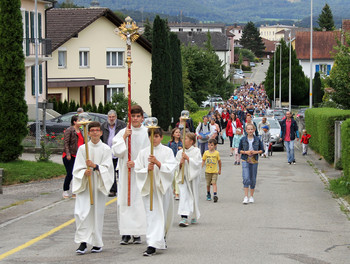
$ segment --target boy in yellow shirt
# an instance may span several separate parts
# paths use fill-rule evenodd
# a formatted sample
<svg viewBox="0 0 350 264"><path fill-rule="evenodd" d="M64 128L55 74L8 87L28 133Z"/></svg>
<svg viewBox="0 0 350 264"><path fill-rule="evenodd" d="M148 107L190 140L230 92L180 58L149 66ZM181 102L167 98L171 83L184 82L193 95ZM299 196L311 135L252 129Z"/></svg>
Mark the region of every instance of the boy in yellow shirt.
<svg viewBox="0 0 350 264"><path fill-rule="evenodd" d="M221 161L219 152L216 149L217 141L214 139L210 139L208 143L208 146L209 150L205 151L202 158L202 167L206 166L205 174L207 187L207 201L211 201L210 186L211 184L213 187L214 197L213 197L215 204L218 200L217 191L217 183L216 185L218 174L220 175L221 173Z"/></svg>

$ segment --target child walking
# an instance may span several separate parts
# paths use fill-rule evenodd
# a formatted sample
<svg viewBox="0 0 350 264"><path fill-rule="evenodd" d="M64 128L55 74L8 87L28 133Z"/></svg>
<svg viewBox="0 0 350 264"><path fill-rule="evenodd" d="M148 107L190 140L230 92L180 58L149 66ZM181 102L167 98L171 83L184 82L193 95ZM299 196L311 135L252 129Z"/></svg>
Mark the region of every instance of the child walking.
<svg viewBox="0 0 350 264"><path fill-rule="evenodd" d="M261 135L261 140L263 143L265 150L264 154L262 154L262 157L266 158L268 155L269 146L271 138L271 135L269 131L269 127L266 125L267 126L263 126L262 129L263 131Z"/></svg>
<svg viewBox="0 0 350 264"><path fill-rule="evenodd" d="M174 157L176 157L178 151L182 149L183 147L182 140L181 142L181 137L180 128L174 128L171 133L171 139L168 143L167 146L172 149L173 153L174 153ZM179 200L179 188L177 183L174 178L173 184L175 197L175 200ZM175 176L178 172L179 171L175 171Z"/></svg>
<svg viewBox="0 0 350 264"><path fill-rule="evenodd" d="M302 155L304 155L302 156L307 155L308 148L308 144L311 137L311 135L306 133L308 132L305 129L301 132L303 132L301 139L302 147L302 152L303 150Z"/></svg>
<svg viewBox="0 0 350 264"><path fill-rule="evenodd" d="M187 133L185 139L184 145L186 150L184 154L183 149L178 151L176 158L179 163L179 173L177 174L175 179L179 186L180 194L180 198L178 210L178 214L181 215L181 220L178 226L186 227L190 224L188 220L191 215L191 224L196 223L200 216L199 207L199 186L201 170L201 159L202 161L200 150L199 148L195 147L196 139L196 135L193 133ZM184 180L182 184L182 173L181 169L184 165Z"/></svg>
<svg viewBox="0 0 350 264"><path fill-rule="evenodd" d="M167 249L166 238L168 231L172 224L173 218L173 208L174 204L172 194L172 186L174 171L177 165L177 163L171 150L167 147L161 144L163 137L163 133L161 127L154 130L153 146L154 144L154 151L153 155L150 155L150 147L146 147L140 151L135 162L136 184L141 194L146 214L147 229L146 230L147 249L144 251L143 256L150 256L156 253L156 249ZM150 183L151 183L149 171L153 171L153 192L151 193ZM153 198L153 207L151 212L150 204L151 194ZM149 140L152 131L148 130Z"/></svg>
<svg viewBox="0 0 350 264"><path fill-rule="evenodd" d="M220 176L221 172L221 161L219 152L216 149L217 141L214 139L210 139L208 143L208 146L209 150L205 151L202 160L202 167L206 166L205 174L207 187L207 200L209 201L211 200L210 185L214 186L213 187L213 191L214 197L213 197L215 204L218 200L217 191L217 181L218 173Z"/></svg>
<svg viewBox="0 0 350 264"><path fill-rule="evenodd" d="M233 145L235 156L235 160L234 165L240 165L241 154L238 151L239 143L243 136L242 134L242 130L241 128L237 128L236 130L236 134L234 136L233 141Z"/></svg>
<svg viewBox="0 0 350 264"><path fill-rule="evenodd" d="M256 182L259 155L264 152L264 148L263 144L259 138L259 137L254 135L255 131L255 126L252 124L246 124L246 130L247 136L244 136L241 140L239 146L239 153L242 154L242 173L244 189L244 197L243 204L254 203L254 198L253 198ZM248 199L249 188L250 190L250 198Z"/></svg>

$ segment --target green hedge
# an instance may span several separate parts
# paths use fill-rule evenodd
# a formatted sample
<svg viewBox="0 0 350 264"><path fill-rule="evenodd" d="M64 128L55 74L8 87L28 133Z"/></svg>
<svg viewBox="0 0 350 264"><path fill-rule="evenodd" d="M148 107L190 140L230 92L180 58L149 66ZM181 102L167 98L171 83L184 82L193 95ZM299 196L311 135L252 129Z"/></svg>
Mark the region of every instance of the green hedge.
<svg viewBox="0 0 350 264"><path fill-rule="evenodd" d="M200 121L201 123L203 119L202 118L208 114L209 110L209 108L207 109L198 111L194 113L190 113L190 118L191 116L194 126L195 130L196 129Z"/></svg>
<svg viewBox="0 0 350 264"><path fill-rule="evenodd" d="M312 137L310 141L310 147L324 157L327 162L332 163L334 162L334 129L335 121L345 120L350 117L350 110L343 110L331 108L314 108L308 109L305 113L305 127L308 132Z"/></svg>
<svg viewBox="0 0 350 264"><path fill-rule="evenodd" d="M350 119L348 119L342 123L341 128L342 148L342 152L341 154L342 156L341 161L342 159L342 164L344 176L347 180L347 182L350 182Z"/></svg>

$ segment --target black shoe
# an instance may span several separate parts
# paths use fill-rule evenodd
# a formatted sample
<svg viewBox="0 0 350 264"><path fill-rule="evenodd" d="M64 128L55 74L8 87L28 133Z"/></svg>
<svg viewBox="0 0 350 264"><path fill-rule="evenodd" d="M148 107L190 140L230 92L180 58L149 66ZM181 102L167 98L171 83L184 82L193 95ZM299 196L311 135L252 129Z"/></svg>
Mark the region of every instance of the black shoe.
<svg viewBox="0 0 350 264"><path fill-rule="evenodd" d="M130 240L131 240L131 236L129 235L124 235L123 234L122 239L120 242L121 245L128 245Z"/></svg>
<svg viewBox="0 0 350 264"><path fill-rule="evenodd" d="M149 247L151 246L147 247L147 250L143 252L143 256L151 256L155 254L156 254L156 249L153 247Z"/></svg>
<svg viewBox="0 0 350 264"><path fill-rule="evenodd" d="M82 243L81 243L79 247L76 251L76 253L82 255L86 253L87 247L86 243L84 242Z"/></svg>
<svg viewBox="0 0 350 264"><path fill-rule="evenodd" d="M216 196L214 196L213 201L214 199L214 203L216 203L218 201L218 197Z"/></svg>
<svg viewBox="0 0 350 264"><path fill-rule="evenodd" d="M141 237L139 236L133 236L133 244L141 244L142 242L141 241Z"/></svg>
<svg viewBox="0 0 350 264"><path fill-rule="evenodd" d="M116 192L112 191L111 190L108 196L111 197L115 197L116 196Z"/></svg>
<svg viewBox="0 0 350 264"><path fill-rule="evenodd" d="M98 253L102 252L102 247L95 247L95 246L91 249L91 253Z"/></svg>

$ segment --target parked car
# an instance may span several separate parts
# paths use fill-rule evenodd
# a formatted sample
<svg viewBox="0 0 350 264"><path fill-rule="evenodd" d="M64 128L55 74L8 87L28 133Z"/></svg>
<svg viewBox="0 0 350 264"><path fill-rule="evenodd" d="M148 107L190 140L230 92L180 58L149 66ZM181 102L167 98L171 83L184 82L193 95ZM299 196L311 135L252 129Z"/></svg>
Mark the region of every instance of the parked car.
<svg viewBox="0 0 350 264"><path fill-rule="evenodd" d="M267 120L270 124L270 129L269 131L271 135L271 139L272 147L275 148L282 149L283 151L283 142L281 141L280 143L279 139L280 140L281 127L279 121L274 118L269 118L268 116ZM255 117L253 120L258 127L259 122L261 122L262 118L263 117Z"/></svg>
<svg viewBox="0 0 350 264"><path fill-rule="evenodd" d="M283 110L275 109L273 112L273 114L274 118L280 122L281 124L281 122L285 116L285 112Z"/></svg>
<svg viewBox="0 0 350 264"><path fill-rule="evenodd" d="M236 74L236 72L233 76L234 79L244 79L244 76L243 76L239 74Z"/></svg>
<svg viewBox="0 0 350 264"><path fill-rule="evenodd" d="M300 109L297 114L296 117L298 119L304 119L305 115L305 111L308 109L306 108L302 109Z"/></svg>
<svg viewBox="0 0 350 264"><path fill-rule="evenodd" d="M211 97L209 98L205 101L202 102L201 107L212 107L216 104L220 104L218 103L224 104L224 102L221 97Z"/></svg>
<svg viewBox="0 0 350 264"><path fill-rule="evenodd" d="M244 78L245 78L245 74L244 74L243 70L239 69L235 69L235 71L234 75L239 75L243 77Z"/></svg>
<svg viewBox="0 0 350 264"><path fill-rule="evenodd" d="M52 119L46 121L46 132L49 133L55 132L53 133L59 134L63 133L64 130L70 126L71 126L71 119L73 115L77 115L77 112L69 112L69 113L62 115ZM91 117L91 121L97 121L101 123L102 123L108 120L108 116L104 114L96 113L92 113L88 112ZM35 135L36 131L36 124L35 122L31 124L30 123L29 128L30 134ZM41 130L43 129L43 125L40 121L40 126Z"/></svg>
<svg viewBox="0 0 350 264"><path fill-rule="evenodd" d="M255 67L255 65L256 67L255 62L250 62L250 67Z"/></svg>

